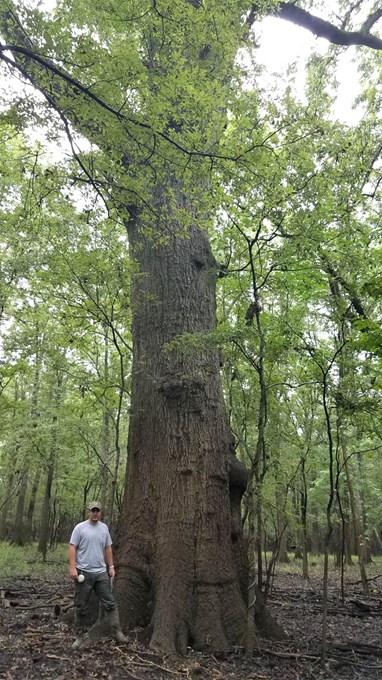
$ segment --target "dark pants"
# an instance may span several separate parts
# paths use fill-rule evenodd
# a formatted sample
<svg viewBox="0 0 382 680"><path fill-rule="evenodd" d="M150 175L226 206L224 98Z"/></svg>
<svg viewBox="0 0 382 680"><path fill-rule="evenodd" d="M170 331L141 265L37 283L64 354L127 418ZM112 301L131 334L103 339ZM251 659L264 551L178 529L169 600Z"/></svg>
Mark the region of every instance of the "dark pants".
<svg viewBox="0 0 382 680"><path fill-rule="evenodd" d="M108 613L116 609L116 603L112 591L109 577L106 571L102 573L98 574L78 570L79 575L81 572L85 578L84 582L80 583L76 580L75 587L75 596L74 600L75 608L75 618L76 626L79 631L85 631L89 626L88 604L91 594L94 591L104 611Z"/></svg>

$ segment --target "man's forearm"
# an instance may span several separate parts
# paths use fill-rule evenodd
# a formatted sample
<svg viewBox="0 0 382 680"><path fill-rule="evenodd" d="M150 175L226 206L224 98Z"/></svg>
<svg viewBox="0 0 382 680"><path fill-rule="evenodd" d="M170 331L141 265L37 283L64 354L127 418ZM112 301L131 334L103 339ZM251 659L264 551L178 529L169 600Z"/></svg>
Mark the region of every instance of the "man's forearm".
<svg viewBox="0 0 382 680"><path fill-rule="evenodd" d="M111 546L108 546L105 550L105 560L108 567L109 568L113 567L114 566L113 559L113 555Z"/></svg>
<svg viewBox="0 0 382 680"><path fill-rule="evenodd" d="M69 567L72 568L76 568L76 549L74 545L70 544L68 550L68 555Z"/></svg>

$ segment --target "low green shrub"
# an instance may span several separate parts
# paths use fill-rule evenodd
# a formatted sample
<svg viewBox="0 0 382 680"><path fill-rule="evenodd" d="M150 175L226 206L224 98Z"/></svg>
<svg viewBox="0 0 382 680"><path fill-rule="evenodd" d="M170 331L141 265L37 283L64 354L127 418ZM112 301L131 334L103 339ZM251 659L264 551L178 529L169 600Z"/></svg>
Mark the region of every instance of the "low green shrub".
<svg viewBox="0 0 382 680"><path fill-rule="evenodd" d="M43 562L41 553L38 552L36 543L21 547L5 542L0 542L0 578L14 578L27 576L53 580L67 574L67 546L62 544L49 551L45 562Z"/></svg>

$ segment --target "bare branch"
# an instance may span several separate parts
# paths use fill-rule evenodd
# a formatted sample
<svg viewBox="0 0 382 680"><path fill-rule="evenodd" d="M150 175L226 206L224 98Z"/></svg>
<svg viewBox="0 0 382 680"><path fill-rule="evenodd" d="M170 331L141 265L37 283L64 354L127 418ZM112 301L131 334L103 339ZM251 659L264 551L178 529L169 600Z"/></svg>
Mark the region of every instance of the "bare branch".
<svg viewBox="0 0 382 680"><path fill-rule="evenodd" d="M350 5L350 6L342 20L341 25L341 30L345 30L347 26L353 12L359 9L363 2L363 0L357 0L357 1Z"/></svg>
<svg viewBox="0 0 382 680"><path fill-rule="evenodd" d="M382 19L382 7L380 7L374 12L369 15L365 21L361 28L361 32L363 32L368 33L374 25L381 17Z"/></svg>
<svg viewBox="0 0 382 680"><path fill-rule="evenodd" d="M337 27L333 24L316 16L305 10L291 3L281 2L276 9L275 15L283 19L287 20L308 30L317 36L326 39L333 44L345 46L356 45L364 46L378 50L382 50L382 39L368 33L366 29L370 29L382 14L382 10L378 10L367 19L360 31L346 31Z"/></svg>

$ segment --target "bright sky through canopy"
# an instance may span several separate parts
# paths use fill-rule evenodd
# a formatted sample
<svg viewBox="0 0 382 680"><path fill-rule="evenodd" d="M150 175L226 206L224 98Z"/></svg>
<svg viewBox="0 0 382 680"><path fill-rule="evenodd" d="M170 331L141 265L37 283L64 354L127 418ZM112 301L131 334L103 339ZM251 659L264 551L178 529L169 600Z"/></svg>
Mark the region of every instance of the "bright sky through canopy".
<svg viewBox="0 0 382 680"><path fill-rule="evenodd" d="M317 38L305 29L288 22L272 17L267 17L258 23L255 38L259 46L255 55L256 61L267 69L262 81L268 87L276 78L276 84L279 76L286 76L289 67L294 61L296 64L296 92L299 98L303 100L306 74L306 61L313 52L324 55L328 52L330 45L327 41L321 38ZM359 93L359 82L356 65L353 60L356 52L356 47L348 47L342 51L338 58L337 73L338 82L337 99L333 112L335 117L348 124L355 124L362 114L361 108L353 109L355 99Z"/></svg>

